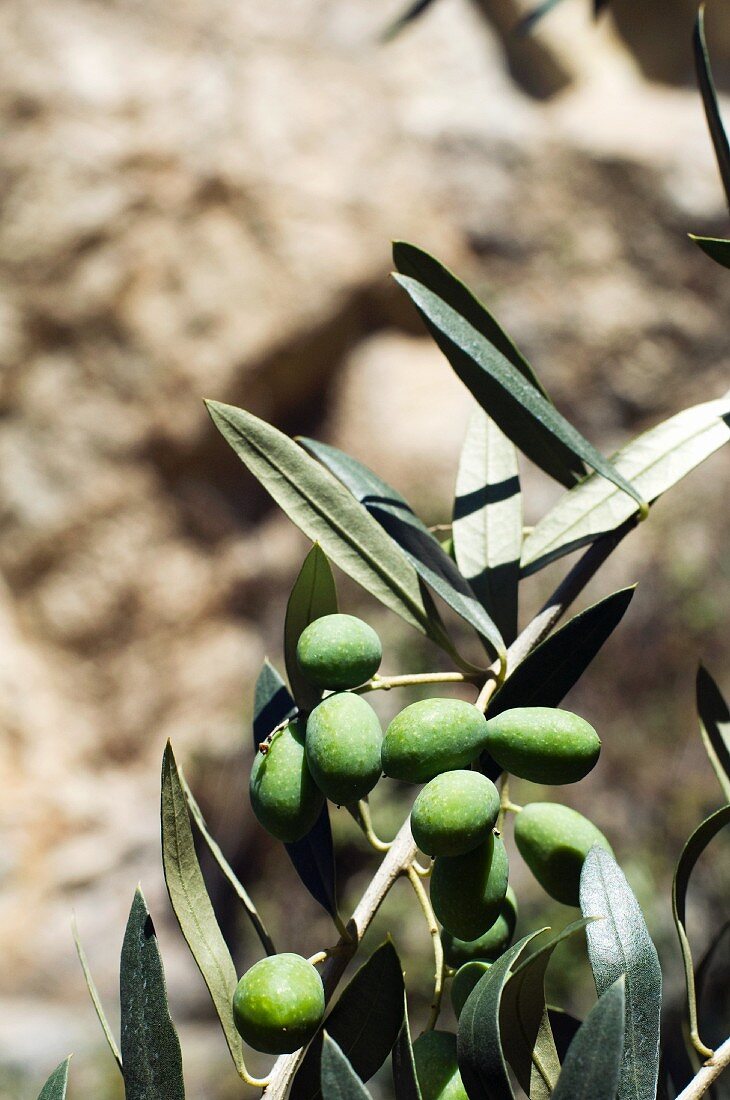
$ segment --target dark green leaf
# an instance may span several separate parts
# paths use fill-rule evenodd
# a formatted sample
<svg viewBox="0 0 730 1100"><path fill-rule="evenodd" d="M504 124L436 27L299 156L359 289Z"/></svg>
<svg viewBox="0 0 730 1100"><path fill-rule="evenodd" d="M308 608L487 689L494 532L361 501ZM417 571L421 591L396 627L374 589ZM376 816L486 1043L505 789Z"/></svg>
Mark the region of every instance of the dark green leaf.
<svg viewBox="0 0 730 1100"><path fill-rule="evenodd" d="M701 3L695 25L694 42L694 54L699 86L701 91L709 128L728 204L730 207L730 144L721 117L705 37L704 15L705 5Z"/></svg>
<svg viewBox="0 0 730 1100"><path fill-rule="evenodd" d="M404 987L401 965L392 943L389 939L377 949L370 958L356 973L325 1021L326 1033L336 1041L360 1078L366 1082L380 1068L395 1044L403 1021ZM322 1038L321 1031L309 1047L292 1085L290 1100L317 1100L320 1096L320 1073Z"/></svg>
<svg viewBox="0 0 730 1100"><path fill-rule="evenodd" d="M75 917L72 923L72 932L78 956L82 969L87 987L93 1006L109 1047L121 1073L122 1071L122 1059L115 1039L105 1014L98 991L89 967L88 960L79 937Z"/></svg>
<svg viewBox="0 0 730 1100"><path fill-rule="evenodd" d="M500 1019L503 1052L514 1072L520 1085L531 1100L548 1100L560 1074L560 1061L551 1028L545 998L544 984L545 974L555 948L575 933L584 929L589 922L585 918L572 923L544 943L514 969L503 989Z"/></svg>
<svg viewBox="0 0 730 1100"><path fill-rule="evenodd" d="M399 1100L422 1100L422 1095L417 1078L408 1018L407 1001L404 996L404 1012L402 1025L392 1053L392 1066L395 1097Z"/></svg>
<svg viewBox="0 0 730 1100"><path fill-rule="evenodd" d="M434 637L435 631L423 599L417 573L405 556L370 515L335 478L283 433L244 410L212 401L207 406L214 423L234 451L296 525L313 541L318 541L329 558L373 595L418 629Z"/></svg>
<svg viewBox="0 0 730 1100"><path fill-rule="evenodd" d="M242 1044L233 1019L232 999L238 981L235 966L216 919L198 862L187 807L172 748L168 742L163 759L161 810L163 867L171 904L182 933L206 983L236 1068L240 1071L243 1067Z"/></svg>
<svg viewBox="0 0 730 1100"><path fill-rule="evenodd" d="M690 238L713 260L717 263L726 268L730 268L730 240L719 238L709 238L690 234Z"/></svg>
<svg viewBox="0 0 730 1100"><path fill-rule="evenodd" d="M399 273L412 278L434 293L487 339L549 401L549 396L526 359L491 314L462 281L430 254L414 245L401 241L395 241L393 245L393 260ZM568 485L585 474L585 468L570 451L566 450L565 457Z"/></svg>
<svg viewBox="0 0 730 1100"><path fill-rule="evenodd" d="M526 936L502 955L481 978L467 999L460 1015L457 1040L458 1061L463 1083L470 1100L514 1100L502 1046L503 1038L500 1022L502 995L512 967L516 964L528 945L543 929Z"/></svg>
<svg viewBox="0 0 730 1100"><path fill-rule="evenodd" d="M185 1095L179 1038L169 1012L164 974L153 923L142 892L138 886L132 904L122 947L120 973L121 1043L126 1100L184 1100Z"/></svg>
<svg viewBox="0 0 730 1100"><path fill-rule="evenodd" d="M554 1100L615 1100L618 1086L623 1054L625 1001L625 979L622 974L600 998L577 1033L570 1047L553 1095Z"/></svg>
<svg viewBox="0 0 730 1100"><path fill-rule="evenodd" d="M336 867L333 842L328 808L326 801L318 819L308 834L299 840L285 845L286 850L299 877L312 896L333 918L337 917Z"/></svg>
<svg viewBox="0 0 730 1100"><path fill-rule="evenodd" d="M402 14L395 19L385 30L382 35L382 40L386 42L391 41L407 26L413 22L423 14L432 4L435 0L414 0L405 10Z"/></svg>
<svg viewBox="0 0 730 1100"><path fill-rule="evenodd" d="M377 521L404 553L422 579L458 614L466 621L501 655L505 649L501 635L451 558L402 496L367 467L338 449L311 439L301 438L300 443L336 476Z"/></svg>
<svg viewBox="0 0 730 1100"><path fill-rule="evenodd" d="M38 1100L65 1100L67 1091L68 1076L68 1072L70 1060L70 1055L65 1061L58 1066L47 1080L39 1095Z"/></svg>
<svg viewBox="0 0 730 1100"><path fill-rule="evenodd" d="M564 485L574 485L575 476L566 474L564 456L566 448L576 459L580 459L631 497L642 511L646 506L639 493L558 411L491 342L450 306L423 285L410 277L395 275L396 280L407 292L418 309L439 346L458 375L485 411L491 416L506 435L537 465Z"/></svg>
<svg viewBox="0 0 730 1100"><path fill-rule="evenodd" d="M254 753L258 752L258 747L278 725L296 714L296 707L283 679L267 659L264 663L256 683L254 701L253 736Z"/></svg>
<svg viewBox="0 0 730 1100"><path fill-rule="evenodd" d="M690 876L698 860L712 839L726 826L730 823L730 803L703 821L686 842L675 871L672 890L672 909L683 958L687 991L691 1042L707 1058L711 1052L701 1040L699 1035L694 971L691 950L686 929L686 899Z"/></svg>
<svg viewBox="0 0 730 1100"><path fill-rule="evenodd" d="M517 636L518 590L522 541L522 510L517 456L513 444L481 409L476 409L470 420L460 459L453 516L453 537L456 560L460 571L508 644Z"/></svg>
<svg viewBox="0 0 730 1100"><path fill-rule="evenodd" d="M730 802L730 710L714 679L701 664L698 669L696 684L696 694L701 733L709 759L720 783L726 800Z"/></svg>
<svg viewBox="0 0 730 1100"><path fill-rule="evenodd" d="M587 927L588 952L598 994L602 996L623 973L626 977L625 994L626 1003L623 1060L617 1100L654 1100L657 1087L662 978L657 954L636 899L614 857L603 849L593 847L586 858L581 875L580 902L583 916L603 917Z"/></svg>
<svg viewBox="0 0 730 1100"><path fill-rule="evenodd" d="M712 454L730 438L730 393L721 398L686 409L634 439L612 456L612 463L641 493L645 500L652 502ZM614 530L633 515L635 508L626 496L602 477L592 474L561 497L554 506L538 523L524 542L522 558L522 575L534 573L550 562Z"/></svg>
<svg viewBox="0 0 730 1100"><path fill-rule="evenodd" d="M581 1021L567 1012L554 1006L548 1006L548 1017L559 1059L562 1063L572 1040L581 1025Z"/></svg>
<svg viewBox="0 0 730 1100"><path fill-rule="evenodd" d="M370 1100L370 1094L366 1089L336 1042L326 1035L324 1036L321 1060L321 1091L323 1096L330 1100Z"/></svg>
<svg viewBox="0 0 730 1100"><path fill-rule="evenodd" d="M300 671L296 656L297 642L302 632L312 621L325 615L337 613L338 605L334 576L326 556L316 542L307 556L289 597L285 616L284 639L285 662L291 691L300 710L309 711L320 701L322 693L310 684Z"/></svg>

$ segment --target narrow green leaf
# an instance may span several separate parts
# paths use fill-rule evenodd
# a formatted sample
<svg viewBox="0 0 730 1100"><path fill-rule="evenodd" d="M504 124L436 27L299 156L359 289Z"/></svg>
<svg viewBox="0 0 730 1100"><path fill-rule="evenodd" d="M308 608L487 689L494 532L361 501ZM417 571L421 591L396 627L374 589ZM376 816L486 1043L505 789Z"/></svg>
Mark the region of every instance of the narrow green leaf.
<svg viewBox="0 0 730 1100"><path fill-rule="evenodd" d="M300 671L296 656L297 642L304 629L317 618L337 612L338 608L335 580L328 560L318 543L315 543L306 558L289 597L285 616L284 637L285 662L291 691L300 710L310 710L320 701L322 693L311 685Z"/></svg>
<svg viewBox="0 0 730 1100"><path fill-rule="evenodd" d="M721 117L707 48L704 22L705 4L701 3L695 24L694 41L694 52L698 81L702 96L706 115L720 173L728 204L730 207L730 144Z"/></svg>
<svg viewBox="0 0 730 1100"><path fill-rule="evenodd" d="M692 1043L705 1058L712 1052L701 1040L699 1035L697 1005L694 970L691 949L686 929L686 899L690 876L698 860L712 839L726 826L730 823L730 803L703 821L686 842L675 871L672 890L672 909L683 958L689 1011L690 1035Z"/></svg>
<svg viewBox="0 0 730 1100"><path fill-rule="evenodd" d="M503 989L500 1019L503 1052L514 1072L520 1085L531 1100L548 1100L560 1074L560 1062L546 1006L544 984L546 971L556 947L577 932L583 930L590 921L582 919L572 923L544 943L532 954L514 968Z"/></svg>
<svg viewBox="0 0 730 1100"><path fill-rule="evenodd" d="M313 541L318 541L329 558L373 595L415 627L443 644L429 618L416 571L400 549L369 514L336 479L292 440L272 426L241 409L211 401L206 404L214 423L234 451L296 525Z"/></svg>
<svg viewBox="0 0 730 1100"><path fill-rule="evenodd" d="M260 744L278 725L296 714L297 709L282 677L267 658L256 681L254 700L253 735L253 748L256 753Z"/></svg>
<svg viewBox="0 0 730 1100"><path fill-rule="evenodd" d="M690 238L713 260L717 263L726 268L730 268L730 240L719 238L711 238L689 234Z"/></svg>
<svg viewBox="0 0 730 1100"><path fill-rule="evenodd" d="M476 409L470 420L461 455L456 485L453 519L453 536L456 561L461 572L508 644L517 636L518 590L522 541L522 510L517 456L513 444L481 409Z"/></svg>
<svg viewBox="0 0 730 1100"><path fill-rule="evenodd" d="M498 630L451 558L402 496L386 482L360 462L336 448L308 438L300 438L299 443L332 472L377 521L404 553L420 577L500 655L505 651L504 643Z"/></svg>
<svg viewBox="0 0 730 1100"><path fill-rule="evenodd" d="M300 879L314 899L336 920L338 914L335 855L328 807L326 801L318 818L309 833L299 840L285 844L286 851Z"/></svg>
<svg viewBox="0 0 730 1100"><path fill-rule="evenodd" d="M580 902L583 916L603 917L587 927L588 952L598 994L602 996L623 973L626 977L625 992L626 1002L623 1058L617 1100L654 1100L657 1089L662 978L656 950L650 937L638 903L615 859L608 852L594 846L587 856L581 875Z"/></svg>
<svg viewBox="0 0 730 1100"><path fill-rule="evenodd" d="M714 679L701 664L698 669L696 681L696 695L701 734L707 754L723 791L726 800L730 803L730 709Z"/></svg>
<svg viewBox="0 0 730 1100"><path fill-rule="evenodd" d="M625 1001L625 978L622 974L598 1000L574 1038L569 1050L553 1096L553 1100L616 1100L623 1053Z"/></svg>
<svg viewBox="0 0 730 1100"><path fill-rule="evenodd" d="M243 1067L242 1044L233 1020L232 1000L237 983L237 976L234 964L217 922L198 862L185 797L180 781L172 746L168 743L163 757L161 811L163 868L171 904L182 933L200 970L210 994L236 1068L240 1071Z"/></svg>
<svg viewBox="0 0 730 1100"><path fill-rule="evenodd" d="M377 1072L394 1046L402 1024L405 992L401 965L392 942L387 939L359 969L343 992L324 1024L328 1035L335 1040L361 1080L367 1081ZM290 1100L319 1100L322 1035L321 1031L310 1045L292 1085Z"/></svg>
<svg viewBox="0 0 730 1100"><path fill-rule="evenodd" d="M72 922L72 932L79 960L87 987L93 1006L109 1047L120 1071L123 1072L121 1054L105 1014L99 993L91 973L87 957L79 937L75 916Z"/></svg>
<svg viewBox="0 0 730 1100"><path fill-rule="evenodd" d="M38 1100L65 1100L67 1091L69 1065L71 1055L55 1069L46 1082L39 1095Z"/></svg>
<svg viewBox="0 0 730 1100"><path fill-rule="evenodd" d="M140 887L138 887L133 900L122 947L120 974L121 1043L126 1100L184 1100L185 1095L180 1045L176 1029L170 1016L163 968L152 919Z"/></svg>
<svg viewBox="0 0 730 1100"><path fill-rule="evenodd" d="M321 1059L321 1091L323 1096L330 1100L370 1100L370 1094L366 1089L336 1042L325 1034L323 1044Z"/></svg>
<svg viewBox="0 0 730 1100"><path fill-rule="evenodd" d="M484 305L458 277L431 255L418 247L403 241L395 241L393 245L393 261L399 273L413 278L435 294L461 316L501 352L530 383L549 401L548 394L527 360ZM573 473L570 483L585 474L585 469L570 451L565 450L566 476Z"/></svg>
<svg viewBox="0 0 730 1100"><path fill-rule="evenodd" d="M392 1066L394 1089L397 1100L423 1100L417 1077L408 1017L407 999L404 995L404 1007L403 1022L392 1052Z"/></svg>
<svg viewBox="0 0 730 1100"><path fill-rule="evenodd" d="M458 1061L462 1079L470 1100L513 1100L513 1094L503 1050L503 1035L500 1022L502 995L512 967L516 965L529 943L545 929L541 929L525 937L503 954L489 969L479 981L467 999L459 1019L457 1042Z"/></svg>
<svg viewBox="0 0 730 1100"><path fill-rule="evenodd" d="M458 375L482 407L521 451L537 465L564 485L572 485L576 479L572 473L568 479L563 458L566 448L626 494L644 511L645 506L642 496L609 461L592 446L490 341L437 295L412 278L396 275L396 280L409 294L439 346Z"/></svg>
<svg viewBox="0 0 730 1100"><path fill-rule="evenodd" d="M383 42L388 42L393 40L409 25L418 19L432 4L435 0L414 0L403 12L390 23L382 33L381 38Z"/></svg>
<svg viewBox="0 0 730 1100"><path fill-rule="evenodd" d="M619 450L612 458L615 467L633 483L647 501L652 502L712 454L730 438L730 393L721 398L686 409L636 438ZM594 474L563 495L525 540L522 558L522 575L534 573L545 565L617 528L633 514L635 509L626 496L603 478Z"/></svg>
<svg viewBox="0 0 730 1100"><path fill-rule="evenodd" d="M559 0L543 0L539 4L519 20L514 32L522 37L530 33L541 19L551 11L559 2Z"/></svg>

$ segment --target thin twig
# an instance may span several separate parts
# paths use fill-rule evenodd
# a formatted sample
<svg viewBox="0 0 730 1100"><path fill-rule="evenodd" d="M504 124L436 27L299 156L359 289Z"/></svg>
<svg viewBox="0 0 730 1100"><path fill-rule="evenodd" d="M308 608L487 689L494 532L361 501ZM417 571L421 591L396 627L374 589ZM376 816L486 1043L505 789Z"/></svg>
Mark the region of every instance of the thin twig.
<svg viewBox="0 0 730 1100"><path fill-rule="evenodd" d="M406 674L397 676L387 677L375 676L365 684L353 690L356 694L362 694L379 690L387 691L395 688L426 684L449 683L464 683L477 684L481 682L481 675L458 672L433 672L429 673Z"/></svg>
<svg viewBox="0 0 730 1100"><path fill-rule="evenodd" d="M701 1068L694 1078L678 1096L676 1100L697 1100L704 1095L730 1064L730 1039L728 1037Z"/></svg>
<svg viewBox="0 0 730 1100"><path fill-rule="evenodd" d="M431 938L433 947L435 968L433 997L430 1008L430 1015L424 1031L434 1030L439 1016L443 991L444 963L443 949L438 924L429 898L418 874L412 865L407 869L407 874L426 920Z"/></svg>
<svg viewBox="0 0 730 1100"><path fill-rule="evenodd" d="M386 852L390 849L392 842L388 842L381 839L376 833L373 827L369 803L367 797L355 804L347 807L348 810L361 829L366 839L373 849L379 852Z"/></svg>

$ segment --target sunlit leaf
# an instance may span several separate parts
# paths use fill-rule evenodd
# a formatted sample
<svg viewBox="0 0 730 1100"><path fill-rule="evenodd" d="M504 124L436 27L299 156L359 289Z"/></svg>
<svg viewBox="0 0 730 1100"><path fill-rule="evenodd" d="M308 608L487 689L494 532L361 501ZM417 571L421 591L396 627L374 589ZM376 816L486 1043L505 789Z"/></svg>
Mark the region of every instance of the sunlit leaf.
<svg viewBox="0 0 730 1100"><path fill-rule="evenodd" d="M581 875L580 903L583 916L601 917L587 927L588 952L598 994L601 998L620 976L625 973L625 1021L623 1058L617 1100L655 1100L659 1060L659 1041L662 977L656 950L648 932L640 907L613 855L594 845L586 858Z"/></svg>
<svg viewBox="0 0 730 1100"><path fill-rule="evenodd" d="M694 41L694 52L698 81L702 96L709 128L728 204L730 207L730 144L721 117L707 48L704 19L705 6L703 2L699 9L695 26Z"/></svg>
<svg viewBox="0 0 730 1100"><path fill-rule="evenodd" d="M615 467L633 483L647 501L652 502L712 454L730 438L730 393L721 398L686 409L636 438L619 450L612 458ZM594 474L563 495L525 540L522 558L523 575L533 573L557 558L593 541L601 535L618 527L636 511L627 496L602 477Z"/></svg>
<svg viewBox="0 0 730 1100"><path fill-rule="evenodd" d="M153 923L142 892L138 886L132 904L122 947L120 973L121 1047L126 1100L184 1100L185 1094L182 1071L182 1060L179 1039L169 1012L164 974Z"/></svg>
<svg viewBox="0 0 730 1100"><path fill-rule="evenodd" d="M242 1044L233 1019L232 1001L237 982L236 969L214 913L197 858L187 807L172 748L168 742L163 758L161 812L163 867L171 904L181 930L207 986L234 1062L239 1072L243 1066Z"/></svg>
<svg viewBox="0 0 730 1100"><path fill-rule="evenodd" d="M330 1100L370 1100L370 1094L366 1089L336 1042L327 1035L324 1036L321 1058L321 1091L323 1096Z"/></svg>
<svg viewBox="0 0 730 1100"><path fill-rule="evenodd" d="M711 238L689 234L690 238L713 260L726 268L730 268L730 240L719 238Z"/></svg>
<svg viewBox="0 0 730 1100"><path fill-rule="evenodd" d="M686 842L675 871L672 890L672 902L673 914L683 958L689 1010L690 1036L693 1044L706 1058L711 1051L702 1042L699 1035L694 969L690 945L686 929L686 899L690 876L698 860L712 839L726 826L730 823L730 803L703 821Z"/></svg>
<svg viewBox="0 0 730 1100"><path fill-rule="evenodd" d="M65 1100L67 1092L68 1074L70 1060L70 1056L55 1069L46 1082L39 1095L38 1100Z"/></svg>
<svg viewBox="0 0 730 1100"><path fill-rule="evenodd" d="M337 477L401 548L419 575L448 605L477 631L491 646L494 651L501 654L506 648L497 628L459 571L453 560L400 494L366 466L338 449L311 439L302 438L299 442Z"/></svg>
<svg viewBox="0 0 730 1100"><path fill-rule="evenodd" d="M568 1051L557 1085L553 1093L553 1100L615 1100L623 1057L625 1001L625 978L622 974L600 997L575 1036Z"/></svg>
<svg viewBox="0 0 730 1100"><path fill-rule="evenodd" d="M87 957L80 940L76 924L75 917L72 923L72 931L77 953L82 969L87 987L93 1006L109 1047L121 1073L122 1071L122 1061L120 1052L112 1031L105 1014L99 993L91 973Z"/></svg>
<svg viewBox="0 0 730 1100"><path fill-rule="evenodd" d="M406 291L424 319L430 332L458 375L482 407L520 450L537 465L564 485L573 485L575 476L566 472L564 454L566 449L615 485L643 509L645 504L639 493L605 457L593 447L489 340L454 309L421 283L407 276L396 275L395 279Z"/></svg>
<svg viewBox="0 0 730 1100"><path fill-rule="evenodd" d="M513 1093L502 1046L501 1011L502 995L512 967L516 965L528 945L543 929L530 934L506 951L486 972L469 995L459 1018L457 1041L458 1062L463 1082L470 1100L513 1100Z"/></svg>
<svg viewBox="0 0 730 1100"><path fill-rule="evenodd" d="M723 791L726 800L730 803L730 709L719 688L708 671L701 664L698 669L696 684L697 707L701 733L707 754Z"/></svg>
<svg viewBox="0 0 730 1100"><path fill-rule="evenodd" d="M297 643L302 632L312 621L325 615L336 613L338 609L337 596L334 577L326 556L319 545L315 543L306 558L290 594L286 610L284 630L284 648L287 673L292 694L300 710L310 710L320 701L322 693L310 683L300 671L296 655Z"/></svg>
<svg viewBox="0 0 730 1100"><path fill-rule="evenodd" d="M517 456L513 444L481 409L476 409L470 420L460 458L453 515L453 536L456 561L461 572L509 645L517 634L518 594L522 540L522 510Z"/></svg>

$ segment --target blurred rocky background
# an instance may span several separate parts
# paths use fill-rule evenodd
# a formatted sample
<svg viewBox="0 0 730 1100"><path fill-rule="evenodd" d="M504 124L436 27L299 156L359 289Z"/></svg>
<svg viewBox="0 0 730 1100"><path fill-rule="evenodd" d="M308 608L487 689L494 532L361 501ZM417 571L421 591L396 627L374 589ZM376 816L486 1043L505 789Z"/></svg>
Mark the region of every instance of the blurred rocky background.
<svg viewBox="0 0 730 1100"><path fill-rule="evenodd" d="M511 0L442 0L387 46L378 37L400 8L392 0L5 0L0 7L0 359L0 1098L32 1097L53 1064L75 1049L73 1098L121 1096L88 1002L69 933L72 910L113 1020L119 947L135 883L141 878L158 927L193 1100L240 1094L199 977L173 925L158 864L158 768L165 739L172 738L217 835L285 946L310 953L333 938L327 922L300 890L282 852L253 827L246 794L252 688L265 653L279 664L285 598L308 546L244 472L203 413L204 395L243 405L288 431L314 433L349 449L404 491L430 522L446 521L469 399L389 279L389 239L404 236L434 251L475 286L534 362L561 409L606 450L678 409L728 390L730 279L687 240L687 231L727 235L727 217L691 68L692 0L617 0L614 14L593 25L582 0L565 0L527 42L510 33L520 11ZM637 580L640 585L626 620L570 701L599 727L605 747L598 772L567 797L608 831L643 902L674 990L680 977L669 906L670 873L684 838L720 797L697 736L692 687L699 656L730 692L730 514L726 505L730 451L695 471L623 546L582 602ZM386 639L388 671L441 660L343 579L342 602L370 617ZM719 921L730 884L719 844L697 872L691 930L701 948ZM427 990L428 937L398 888L382 914ZM373 862L343 814L337 816L344 910L372 872ZM241 967L257 952L214 870L206 865L215 901ZM730 20L718 0L708 10L708 34L722 86L730 78ZM525 468L527 522L547 508L557 490ZM514 861L526 922L546 913L544 902ZM525 584L525 613L536 606L565 563ZM383 833L398 826L392 804L380 798L375 809Z"/></svg>

